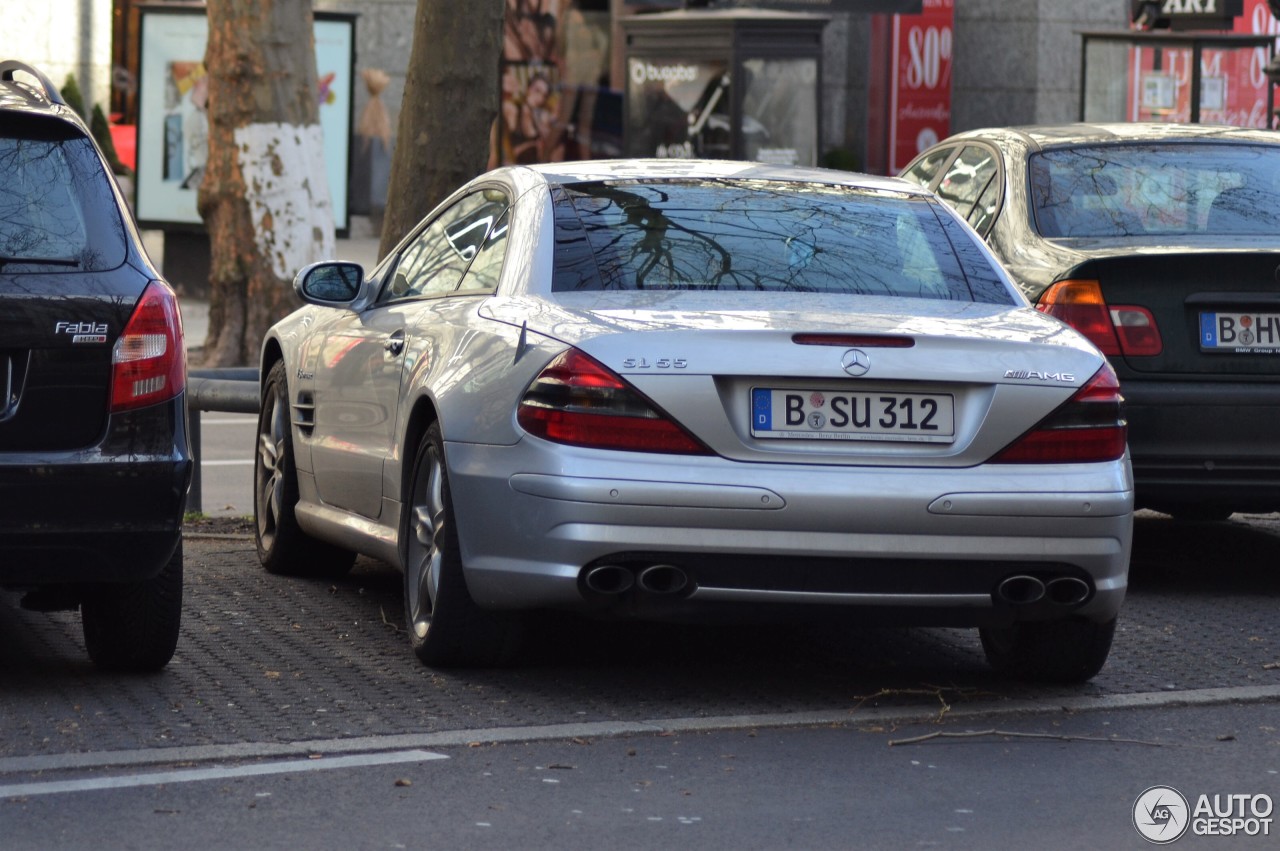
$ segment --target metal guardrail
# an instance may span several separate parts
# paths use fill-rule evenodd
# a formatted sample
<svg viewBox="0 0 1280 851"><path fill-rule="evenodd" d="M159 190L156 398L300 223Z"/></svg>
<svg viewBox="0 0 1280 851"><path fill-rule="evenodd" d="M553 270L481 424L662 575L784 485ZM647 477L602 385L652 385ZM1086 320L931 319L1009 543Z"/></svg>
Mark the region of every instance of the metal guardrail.
<svg viewBox="0 0 1280 851"><path fill-rule="evenodd" d="M260 405L260 371L256 368L226 368L222 369L194 369L187 372L187 402L189 415L189 435L193 458L193 474L187 502L187 511L202 512L201 429L199 412L208 411L243 413L258 413Z"/></svg>

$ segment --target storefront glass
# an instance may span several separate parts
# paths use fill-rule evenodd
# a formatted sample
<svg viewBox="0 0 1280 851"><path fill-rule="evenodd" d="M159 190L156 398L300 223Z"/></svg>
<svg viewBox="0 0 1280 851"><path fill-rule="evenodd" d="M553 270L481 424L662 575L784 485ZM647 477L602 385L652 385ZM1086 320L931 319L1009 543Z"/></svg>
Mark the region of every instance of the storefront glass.
<svg viewBox="0 0 1280 851"><path fill-rule="evenodd" d="M817 164L817 60L810 58L750 59L744 61L743 118L742 136L745 159L778 164L813 166Z"/></svg>
<svg viewBox="0 0 1280 851"><path fill-rule="evenodd" d="M627 75L630 135L627 141L628 156L670 158L727 158L731 156L730 97L728 63L724 61L689 61L667 60L657 61L633 57L628 60Z"/></svg>

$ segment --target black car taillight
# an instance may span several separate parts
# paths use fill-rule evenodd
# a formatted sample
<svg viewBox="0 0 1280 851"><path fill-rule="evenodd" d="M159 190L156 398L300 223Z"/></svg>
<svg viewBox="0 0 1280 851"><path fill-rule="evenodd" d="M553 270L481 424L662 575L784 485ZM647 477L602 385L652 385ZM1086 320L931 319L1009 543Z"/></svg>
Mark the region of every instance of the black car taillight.
<svg viewBox="0 0 1280 851"><path fill-rule="evenodd" d="M711 454L709 449L654 406L641 394L604 366L577 349L569 349L552 360L531 383L518 407L517 421L528 433L553 442L593 448L680 454Z"/></svg>
<svg viewBox="0 0 1280 851"><path fill-rule="evenodd" d="M112 389L110 410L114 413L141 407L172 399L184 390L186 375L186 359L179 307L173 291L162 281L152 281L145 290L124 330L114 345L112 356Z"/></svg>
<svg viewBox="0 0 1280 851"><path fill-rule="evenodd" d="M1152 312L1145 307L1128 305L1107 305L1097 280L1063 280L1052 285L1042 293L1035 308L1067 323L1084 335L1106 355L1153 356L1162 353L1162 340Z"/></svg>
<svg viewBox="0 0 1280 851"><path fill-rule="evenodd" d="M1105 363L1089 381L1068 400L1030 431L1023 435L991 459L992 463L1080 463L1109 461L1121 458L1125 452L1127 439L1127 425L1122 408L1123 400L1116 375L1110 365Z"/></svg>

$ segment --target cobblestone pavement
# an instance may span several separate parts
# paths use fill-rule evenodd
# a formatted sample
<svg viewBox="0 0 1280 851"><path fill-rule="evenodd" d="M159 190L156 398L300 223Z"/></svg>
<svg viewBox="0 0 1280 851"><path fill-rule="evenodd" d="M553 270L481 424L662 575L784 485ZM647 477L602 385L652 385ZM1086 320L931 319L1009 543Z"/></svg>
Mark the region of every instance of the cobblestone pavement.
<svg viewBox="0 0 1280 851"><path fill-rule="evenodd" d="M1012 699L1127 694L1222 687L1280 685L1280 515L1242 518L1219 524L1182 524L1146 512L1138 517L1130 592L1109 664L1091 683L1075 688L1033 686L1001 680L987 670L975 631L814 626L702 627L603 624L551 619L540 621L521 666L504 670L435 672L416 663L403 633L400 576L386 565L362 558L348 577L334 583L269 576L258 567L251 537L210 535L188 529L184 623L178 653L169 667L156 675L124 677L97 672L84 655L78 615L22 612L13 593L0 595L0 756L251 742L277 742L582 722L849 710L874 702L929 707L995 704Z"/></svg>

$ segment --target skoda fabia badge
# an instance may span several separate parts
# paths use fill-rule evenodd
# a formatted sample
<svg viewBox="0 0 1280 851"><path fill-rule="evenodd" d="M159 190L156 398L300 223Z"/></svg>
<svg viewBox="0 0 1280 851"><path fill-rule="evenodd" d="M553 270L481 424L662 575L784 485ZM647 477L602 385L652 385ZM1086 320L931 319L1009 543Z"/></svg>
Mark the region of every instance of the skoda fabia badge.
<svg viewBox="0 0 1280 851"><path fill-rule="evenodd" d="M866 374L869 369L869 357L865 352L859 349L849 349L842 356L842 366L845 372L852 376L861 376Z"/></svg>

